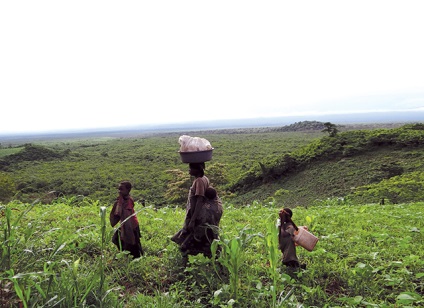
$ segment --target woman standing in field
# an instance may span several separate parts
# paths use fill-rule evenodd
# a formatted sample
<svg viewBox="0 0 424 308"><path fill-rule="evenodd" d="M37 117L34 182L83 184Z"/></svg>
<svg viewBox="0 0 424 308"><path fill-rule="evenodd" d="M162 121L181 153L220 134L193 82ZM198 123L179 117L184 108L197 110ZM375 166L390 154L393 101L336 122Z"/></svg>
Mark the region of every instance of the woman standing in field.
<svg viewBox="0 0 424 308"><path fill-rule="evenodd" d="M211 256L211 244L213 240L218 238L218 227L223 212L222 203L215 190L210 185L209 179L204 175L205 163L189 163L189 174L195 178L189 191L187 204L185 221L182 229L173 236L172 240L179 245L184 258L186 259L188 255L195 255L201 253L209 257Z"/></svg>
<svg viewBox="0 0 424 308"><path fill-rule="evenodd" d="M139 223L134 210L134 201L130 194L132 186L130 182L124 181L120 183L118 190L119 195L110 213L110 223L113 228L118 222L122 223L113 235L112 242L121 250L129 251L134 258L139 258L143 253L143 251L140 240L141 235L140 232Z"/></svg>
<svg viewBox="0 0 424 308"><path fill-rule="evenodd" d="M293 236L298 229L298 228L291 218L293 214L289 208L284 208L279 211L280 222L279 229L279 247L283 255L283 259L282 263L288 267L294 268L298 268L300 265L296 253L296 248L295 243L293 240Z"/></svg>

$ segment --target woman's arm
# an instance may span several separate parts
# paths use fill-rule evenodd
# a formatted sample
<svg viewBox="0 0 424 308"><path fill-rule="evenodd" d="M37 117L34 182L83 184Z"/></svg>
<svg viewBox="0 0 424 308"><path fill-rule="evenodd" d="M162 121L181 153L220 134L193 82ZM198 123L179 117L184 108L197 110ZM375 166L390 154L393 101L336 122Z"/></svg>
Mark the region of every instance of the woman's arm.
<svg viewBox="0 0 424 308"><path fill-rule="evenodd" d="M288 224L288 225L285 230L285 231L291 235L292 236L293 236L295 231L296 231L295 227L291 224Z"/></svg>

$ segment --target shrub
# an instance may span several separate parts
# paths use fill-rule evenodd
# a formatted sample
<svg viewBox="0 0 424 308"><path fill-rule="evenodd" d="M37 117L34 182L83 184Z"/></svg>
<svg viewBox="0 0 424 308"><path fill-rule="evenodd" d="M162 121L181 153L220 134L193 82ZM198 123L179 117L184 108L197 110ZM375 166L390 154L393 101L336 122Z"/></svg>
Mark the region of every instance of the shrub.
<svg viewBox="0 0 424 308"><path fill-rule="evenodd" d="M11 197L12 197L16 194L15 184L12 178L7 173L1 172L0 173L0 201L9 201Z"/></svg>
<svg viewBox="0 0 424 308"><path fill-rule="evenodd" d="M377 203L384 199L394 203L410 202L412 200L424 200L424 172L412 172L412 173L396 176L389 179L385 179L378 183L363 186L356 188L354 192L349 197L356 201L360 202Z"/></svg>

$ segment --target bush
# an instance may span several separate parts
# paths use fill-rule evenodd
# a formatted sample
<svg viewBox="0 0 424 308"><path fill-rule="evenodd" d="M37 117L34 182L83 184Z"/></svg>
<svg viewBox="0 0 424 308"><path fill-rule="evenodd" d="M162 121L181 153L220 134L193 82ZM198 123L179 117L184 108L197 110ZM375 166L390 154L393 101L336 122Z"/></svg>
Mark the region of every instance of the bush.
<svg viewBox="0 0 424 308"><path fill-rule="evenodd" d="M377 203L384 199L392 203L400 203L409 202L412 200L424 200L424 172L412 172L412 173L396 176L389 179L385 179L378 183L359 187L355 189L354 193L348 197L358 202Z"/></svg>
<svg viewBox="0 0 424 308"><path fill-rule="evenodd" d="M15 184L13 180L7 173L1 172L0 173L0 201L9 201L11 197L12 197L16 194Z"/></svg>

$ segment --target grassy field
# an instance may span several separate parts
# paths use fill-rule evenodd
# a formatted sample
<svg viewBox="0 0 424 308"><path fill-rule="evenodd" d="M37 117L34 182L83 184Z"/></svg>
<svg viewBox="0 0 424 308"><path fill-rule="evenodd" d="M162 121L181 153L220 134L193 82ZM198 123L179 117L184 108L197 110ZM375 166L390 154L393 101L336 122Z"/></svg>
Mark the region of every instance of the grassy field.
<svg viewBox="0 0 424 308"><path fill-rule="evenodd" d="M113 230L108 223L109 206L87 198L77 202L73 199L63 198L51 204L14 202L0 205L1 227L4 239L1 243L1 307L156 307L418 307L424 304L424 278L423 203L395 204L354 204L338 199L331 199L307 208L295 207L293 219L299 225L306 225L320 240L312 253L297 247L298 257L307 268L293 273L281 266L275 225L280 204L255 202L244 207L225 202L221 228L221 238L216 244L224 250L217 258L209 259L199 256L190 258L188 266L183 268L180 253L170 238L182 225L185 211L177 207L158 207L135 203L142 234L142 244L146 253L141 259L132 260L124 253L118 253L110 241Z"/></svg>
<svg viewBox="0 0 424 308"><path fill-rule="evenodd" d="M1 242L0 306L11 307L338 307L418 307L423 305L424 276L423 205L424 196L423 127L419 125L412 128L368 131L348 131L328 139L322 131L292 132L264 129L217 131L186 133L207 138L215 148L213 160L207 163L207 174L223 199L225 210L221 223L221 238L213 246L223 252L215 258L192 257L187 267L183 267L180 253L170 238L182 225L189 178L186 165L180 162L178 138L182 133L171 133L142 136L52 140L0 148L0 226L3 237ZM118 253L111 243L112 228L108 225L108 213L117 194L116 186L123 179L131 180L146 255L133 261L124 253ZM298 246L298 257L307 269L291 273L281 266L275 225L279 207L293 207L295 223L306 226L320 239L313 253Z"/></svg>
<svg viewBox="0 0 424 308"><path fill-rule="evenodd" d="M10 148L0 148L0 158L3 157L13 154L15 154L22 150L22 147L14 147Z"/></svg>

